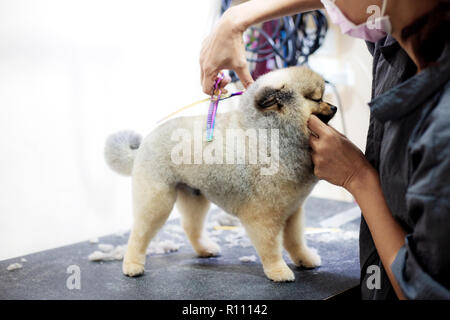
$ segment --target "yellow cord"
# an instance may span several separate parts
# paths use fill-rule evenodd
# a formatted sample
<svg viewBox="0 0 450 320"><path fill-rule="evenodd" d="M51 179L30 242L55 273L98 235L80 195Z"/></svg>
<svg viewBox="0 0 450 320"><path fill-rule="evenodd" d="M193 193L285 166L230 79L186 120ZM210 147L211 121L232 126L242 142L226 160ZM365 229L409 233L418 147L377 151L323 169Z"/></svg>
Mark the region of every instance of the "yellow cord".
<svg viewBox="0 0 450 320"><path fill-rule="evenodd" d="M171 113L158 121L156 122L159 123L165 120L182 111L189 108L199 104L210 100L212 98L204 98L206 99L199 100L183 107Z"/></svg>
<svg viewBox="0 0 450 320"><path fill-rule="evenodd" d="M209 98L202 99L185 106L173 112L156 122L157 124L165 120L182 111L187 109L204 102L211 100L210 96ZM231 96L233 94L229 93L224 94L220 95L220 97L214 96L213 97L213 98L221 100L225 99Z"/></svg>

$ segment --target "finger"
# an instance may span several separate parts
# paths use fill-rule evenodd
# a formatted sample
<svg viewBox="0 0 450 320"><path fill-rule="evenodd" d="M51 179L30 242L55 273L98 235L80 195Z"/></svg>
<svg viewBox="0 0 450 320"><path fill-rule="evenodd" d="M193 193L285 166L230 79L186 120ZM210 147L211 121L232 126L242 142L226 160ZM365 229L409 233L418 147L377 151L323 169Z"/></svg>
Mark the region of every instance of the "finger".
<svg viewBox="0 0 450 320"><path fill-rule="evenodd" d="M314 135L310 135L309 140L309 144L312 150L315 151L317 148L319 142L319 138L315 137Z"/></svg>
<svg viewBox="0 0 450 320"><path fill-rule="evenodd" d="M199 59L200 71L200 80L203 87L204 75L204 64L205 59L204 54L205 47L206 46L202 45L202 49L201 50ZM203 44L205 41L204 39Z"/></svg>
<svg viewBox="0 0 450 320"><path fill-rule="evenodd" d="M205 52L207 51L210 40L211 34L207 36L202 40L200 53L200 57L204 57L205 56Z"/></svg>
<svg viewBox="0 0 450 320"><path fill-rule="evenodd" d="M213 93L214 89L215 78L216 78L218 71L211 71L205 70L203 74L204 74L203 79L202 87L205 94L210 95Z"/></svg>
<svg viewBox="0 0 450 320"><path fill-rule="evenodd" d="M230 76L226 74L222 80L219 84L219 87L222 88L229 84L231 81L232 80Z"/></svg>
<svg viewBox="0 0 450 320"><path fill-rule="evenodd" d="M200 62L200 66L201 72L200 70L201 76L201 84L203 92L207 93L205 89L206 74L205 69L204 62L201 58Z"/></svg>
<svg viewBox="0 0 450 320"><path fill-rule="evenodd" d="M203 87L204 76L204 72L202 64L200 62L200 83L202 86Z"/></svg>
<svg viewBox="0 0 450 320"><path fill-rule="evenodd" d="M317 167L316 163L318 162L318 157L319 157L317 153L313 151L312 153L311 151L311 159L313 163L314 169L317 170L317 168L315 167Z"/></svg>
<svg viewBox="0 0 450 320"><path fill-rule="evenodd" d="M316 116L312 114L309 119L308 122L308 128L312 131L318 136L320 137L325 131L329 129L329 127L324 123Z"/></svg>
<svg viewBox="0 0 450 320"><path fill-rule="evenodd" d="M218 88L219 87L220 90L221 88L222 93L226 93L229 91L224 87L227 85L231 82L231 77L227 76L229 75L224 75L226 76L220 81Z"/></svg>
<svg viewBox="0 0 450 320"><path fill-rule="evenodd" d="M346 136L335 128L331 126L329 126L332 130L342 137L346 138Z"/></svg>
<svg viewBox="0 0 450 320"><path fill-rule="evenodd" d="M234 72L235 71L244 87L244 88L248 88L254 81L248 69L247 63L245 62L239 67L235 68Z"/></svg>
<svg viewBox="0 0 450 320"><path fill-rule="evenodd" d="M202 91L206 94L210 95L209 89L208 91L206 88L206 76L204 71L202 71L201 83L202 87Z"/></svg>
<svg viewBox="0 0 450 320"><path fill-rule="evenodd" d="M313 144L317 143L318 141L319 143L319 137L315 136L316 135L311 134L309 138L309 142Z"/></svg>
<svg viewBox="0 0 450 320"><path fill-rule="evenodd" d="M310 137L318 139L319 137L316 133L310 130L309 129L310 135Z"/></svg>

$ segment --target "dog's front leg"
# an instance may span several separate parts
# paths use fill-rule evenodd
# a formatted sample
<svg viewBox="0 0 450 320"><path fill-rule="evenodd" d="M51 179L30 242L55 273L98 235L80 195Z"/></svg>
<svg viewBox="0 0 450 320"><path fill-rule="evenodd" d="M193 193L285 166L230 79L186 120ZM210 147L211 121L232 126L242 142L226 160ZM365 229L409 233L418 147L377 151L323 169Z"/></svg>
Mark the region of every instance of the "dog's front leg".
<svg viewBox="0 0 450 320"><path fill-rule="evenodd" d="M253 210L249 208L239 213L239 217L262 262L265 274L270 279L277 282L281 282L294 281L295 277L293 272L287 265L283 259L282 254L282 230L284 226L284 222L281 216L274 215L270 212L261 212L259 209Z"/></svg>
<svg viewBox="0 0 450 320"><path fill-rule="evenodd" d="M130 276L137 276L143 274L147 248L150 241L164 224L170 214L176 199L176 193L175 188L159 183L152 181L145 181L142 179L133 177L133 199L134 219L133 228L129 238L128 245L122 268L124 274Z"/></svg>

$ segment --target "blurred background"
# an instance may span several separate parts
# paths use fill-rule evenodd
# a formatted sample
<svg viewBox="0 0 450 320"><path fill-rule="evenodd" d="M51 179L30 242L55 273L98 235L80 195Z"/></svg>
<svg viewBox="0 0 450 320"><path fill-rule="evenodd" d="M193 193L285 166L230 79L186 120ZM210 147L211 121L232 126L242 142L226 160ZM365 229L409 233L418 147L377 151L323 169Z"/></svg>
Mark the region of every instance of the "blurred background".
<svg viewBox="0 0 450 320"><path fill-rule="evenodd" d="M187 104L205 97L200 86L199 54L201 43L219 17L222 0L189 1L89 0L0 0L0 260L23 255L129 229L132 221L130 179L115 175L106 165L103 158L104 141L109 134L121 129L132 129L145 135L153 129L159 119ZM348 137L364 151L369 112L367 103L370 99L371 59L364 42L343 35L330 24L322 45L309 59L309 66L335 85L341 101ZM313 191L313 196L352 202L352 197L342 189L321 181ZM207 112L208 104L202 104L180 115ZM235 106L237 100L230 99L220 105L219 112ZM325 100L337 104L336 94L328 87ZM330 124L343 131L341 118L336 116Z"/></svg>

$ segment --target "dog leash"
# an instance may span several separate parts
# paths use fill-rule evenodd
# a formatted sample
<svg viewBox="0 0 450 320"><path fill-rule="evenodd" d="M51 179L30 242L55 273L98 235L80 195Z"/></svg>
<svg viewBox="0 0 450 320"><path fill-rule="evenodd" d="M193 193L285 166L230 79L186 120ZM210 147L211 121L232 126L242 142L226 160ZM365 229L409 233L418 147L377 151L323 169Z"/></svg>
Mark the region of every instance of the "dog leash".
<svg viewBox="0 0 450 320"><path fill-rule="evenodd" d="M215 120L217 112L219 101L221 101L235 96L242 95L245 91L239 91L231 93L222 94L222 90L217 88L222 80L223 80L224 76L223 72L220 73L214 84L214 89L213 93L211 97L196 101L181 108L173 112L156 122L156 124L168 119L180 112L202 103L210 101L208 112L207 121L207 141L209 142L213 140L213 136Z"/></svg>

